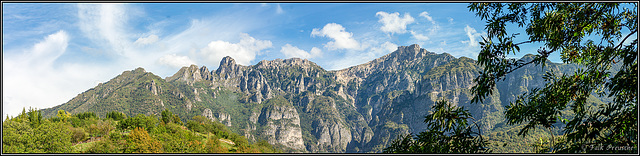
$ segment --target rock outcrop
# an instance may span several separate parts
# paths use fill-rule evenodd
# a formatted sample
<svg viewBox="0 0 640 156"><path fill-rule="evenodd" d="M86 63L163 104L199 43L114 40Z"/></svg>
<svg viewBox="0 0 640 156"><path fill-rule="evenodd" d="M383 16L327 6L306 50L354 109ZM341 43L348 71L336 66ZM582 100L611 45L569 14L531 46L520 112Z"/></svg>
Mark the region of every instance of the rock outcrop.
<svg viewBox="0 0 640 156"><path fill-rule="evenodd" d="M61 108L74 113L92 110L115 110L124 112L128 116L133 116L137 113L156 114L167 108L183 119L191 119L194 114L203 116L211 120L223 123L253 141L264 139L288 152L379 152L390 144L397 135L408 133L418 133L425 130L424 118L437 100L445 99L457 106L464 106L482 126L483 130L489 130L504 119L502 113L505 105L514 100L516 96L532 88L544 85L541 75L550 69L569 70L576 68L550 62L544 70L531 66L524 67L511 74L497 84L497 91L482 104L470 104L472 82L481 69L474 60L466 57L456 58L446 53L438 54L426 50L415 44L408 46L400 46L396 51L366 63L340 70L327 71L309 60L299 58L264 60L249 66L238 65L232 57L224 57L216 70L211 71L205 66L199 67L195 65L182 68L172 76L162 79L140 68L125 72L110 81L84 92L65 104L43 111L45 115L50 115ZM530 55L522 58L529 59Z"/></svg>

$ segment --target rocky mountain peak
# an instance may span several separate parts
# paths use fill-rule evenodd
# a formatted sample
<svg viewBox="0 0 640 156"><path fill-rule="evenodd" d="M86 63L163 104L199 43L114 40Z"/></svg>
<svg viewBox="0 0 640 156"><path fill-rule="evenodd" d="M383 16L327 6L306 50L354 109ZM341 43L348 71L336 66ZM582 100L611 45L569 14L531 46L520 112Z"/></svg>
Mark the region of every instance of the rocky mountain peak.
<svg viewBox="0 0 640 156"><path fill-rule="evenodd" d="M296 67L294 66L301 67L306 70L313 68L322 68L313 62L306 59L294 58L290 58L288 59L277 59L269 61L265 60L261 61L255 65L256 68L267 69L273 68L292 67Z"/></svg>
<svg viewBox="0 0 640 156"><path fill-rule="evenodd" d="M309 61L306 59L294 58L291 58L283 60L284 63L295 65L303 65L308 64Z"/></svg>
<svg viewBox="0 0 640 156"><path fill-rule="evenodd" d="M399 46L397 50L393 52L363 64L336 71L337 78L339 82L345 83L355 79L359 81L369 76L372 72L381 71L398 71L405 67L411 66L416 63L422 62L425 56L432 55L436 53L430 52L420 47L417 43L409 46Z"/></svg>
<svg viewBox="0 0 640 156"><path fill-rule="evenodd" d="M184 81L190 84L191 84L196 81L198 81L202 79L207 79L205 78L208 74L210 78L210 74L206 68L205 66L204 68L204 72L202 68L199 69L197 65L191 65L188 67L183 67L176 73L172 76L165 79L168 81L172 81L179 80Z"/></svg>
<svg viewBox="0 0 640 156"><path fill-rule="evenodd" d="M394 53L397 58L395 59L402 60L406 60L410 61L412 60L419 59L429 54L434 54L436 53L429 52L422 48L417 44L412 44L414 45L406 46L402 46L398 47L398 51L397 49Z"/></svg>
<svg viewBox="0 0 640 156"><path fill-rule="evenodd" d="M434 54L415 44L407 46L400 46L393 52L366 63L340 70L326 71L312 61L298 58L263 60L254 65L239 65L229 56L223 58L217 70L211 71L205 66L192 65L183 67L174 75L163 80L142 68L126 71L109 81L85 92L65 104L43 111L47 116L53 116L61 109L74 113L96 111L105 114L107 110L123 111L129 117L139 113L152 115L168 108L183 119L191 119L193 114L201 114L211 119L215 118L235 130L243 132L245 137L252 140L263 139L284 149L300 152L380 152L382 147L388 146L396 135L423 131L427 128L423 121L433 103L443 98L455 105L467 107L483 126L483 131L489 131L503 119L500 113L507 104L529 88L544 86L542 75L545 71L531 65L518 70L496 85L497 92L488 98L486 103L482 105L470 104L471 89L474 79L482 68L471 58L464 57L456 58L448 53ZM575 67L562 67L558 64L549 64L546 68L575 71ZM531 59L533 55L524 55L521 60Z"/></svg>
<svg viewBox="0 0 640 156"><path fill-rule="evenodd" d="M226 56L221 60L219 68L216 71L216 73L222 76L224 76L225 79L235 77L242 75L242 73L241 68L245 68L243 66L239 65L237 65L234 59L229 56Z"/></svg>
<svg viewBox="0 0 640 156"><path fill-rule="evenodd" d="M137 68L131 72L135 73L146 73L146 70L144 68L140 67Z"/></svg>
<svg viewBox="0 0 640 156"><path fill-rule="evenodd" d="M232 67L236 66L236 63L234 59L229 56L225 56L221 61L219 67L220 68L228 67Z"/></svg>

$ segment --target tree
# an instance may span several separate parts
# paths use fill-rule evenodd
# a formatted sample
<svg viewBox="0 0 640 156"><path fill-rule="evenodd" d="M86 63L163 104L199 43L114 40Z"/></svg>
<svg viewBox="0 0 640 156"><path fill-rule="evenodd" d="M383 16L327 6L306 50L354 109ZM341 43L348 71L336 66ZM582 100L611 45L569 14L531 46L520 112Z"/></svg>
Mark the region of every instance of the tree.
<svg viewBox="0 0 640 156"><path fill-rule="evenodd" d="M206 152L209 153L227 153L228 151L228 149L227 149L221 145L221 144L218 137L215 135L209 137L205 145Z"/></svg>
<svg viewBox="0 0 640 156"><path fill-rule="evenodd" d="M609 3L473 3L467 7L487 22L487 35L480 44L482 49L478 56L478 64L485 67L474 81L476 85L471 89L474 94L473 103L481 102L487 95L492 94L497 81L504 80L506 75L526 65L532 64L544 68L548 57L553 53L560 52L563 63L573 63L584 67L571 74L557 74L549 71L544 75L545 87L535 88L521 95L506 108L505 116L509 124L527 123L518 135L525 135L537 126L552 128L559 120L565 123L563 141L556 143L553 152L637 152L638 131L637 106L638 92L637 87L638 73L637 58L637 38L630 41L629 37L637 34L637 3L625 4ZM537 50L538 54L530 61L508 59L506 55L520 53L519 45L541 43L543 47ZM592 95L611 97L613 101L592 110L585 106L588 97ZM516 38L520 33L507 34L507 23L526 28L528 40L515 42ZM632 147L633 150L618 150L600 151L583 147L596 144L618 147ZM570 109L575 115L571 120L561 118L561 110ZM623 35L623 30L628 30L627 34Z"/></svg>
<svg viewBox="0 0 640 156"><path fill-rule="evenodd" d="M120 112L113 111L108 113L105 116L105 118L109 118L115 120L115 121L119 121L125 119L126 117L126 115L125 114Z"/></svg>
<svg viewBox="0 0 640 156"><path fill-rule="evenodd" d="M66 153L71 152L71 137L69 128L65 127L64 123L56 122L50 122L46 120L36 128L34 128L33 135L33 139L35 146L36 151L31 151L34 153Z"/></svg>
<svg viewBox="0 0 640 156"><path fill-rule="evenodd" d="M109 133L109 135L105 135L101 140L96 142L88 148L86 152L89 153L123 153L124 150L127 142L125 138L126 136L120 133Z"/></svg>
<svg viewBox="0 0 640 156"><path fill-rule="evenodd" d="M58 110L57 117L58 117L64 122L66 122L68 118L71 118L71 114L61 109L62 110Z"/></svg>
<svg viewBox="0 0 640 156"><path fill-rule="evenodd" d="M489 143L485 140L483 138L480 132L480 128L477 124L468 124L468 120L473 119L468 111L463 108L450 105L445 99L437 102L432 108L433 112L425 117L424 121L427 125L427 130L418 134L414 138L412 134L406 135L393 141L391 145L383 150L384 153L480 153L491 152L485 148ZM477 128L477 132L473 131L473 125Z"/></svg>
<svg viewBox="0 0 640 156"><path fill-rule="evenodd" d="M87 136L84 129L83 128L79 128L71 127L70 125L69 129L71 133L69 134L71 138L71 142L74 143L75 143L82 141L86 141L84 140L88 137Z"/></svg>
<svg viewBox="0 0 640 156"><path fill-rule="evenodd" d="M150 131L155 127L157 122L158 122L156 117L152 115L148 116L147 116L143 114L138 114L134 117L128 118L123 120L118 123L118 128L122 130L127 129L133 129L139 127L141 127L148 131Z"/></svg>
<svg viewBox="0 0 640 156"><path fill-rule="evenodd" d="M29 152L33 144L33 140L29 138L32 137L33 131L32 127L28 123L10 120L2 123L2 153L20 153Z"/></svg>
<svg viewBox="0 0 640 156"><path fill-rule="evenodd" d="M30 108L28 113L28 117L31 127L36 127L40 125L41 124L42 116L40 110L35 109L31 108Z"/></svg>
<svg viewBox="0 0 640 156"><path fill-rule="evenodd" d="M159 141L155 140L141 127L136 127L127 138L129 145L126 151L126 152L139 153L159 153L163 152L162 147L162 146Z"/></svg>
<svg viewBox="0 0 640 156"><path fill-rule="evenodd" d="M170 123L174 123L182 125L182 123L180 119L177 115L174 114L170 111L166 109L161 112L162 120L162 122L166 124Z"/></svg>
<svg viewBox="0 0 640 156"><path fill-rule="evenodd" d="M82 120L89 118L97 118L96 114L93 112L82 112L84 113L80 113L73 115L79 119L84 119Z"/></svg>

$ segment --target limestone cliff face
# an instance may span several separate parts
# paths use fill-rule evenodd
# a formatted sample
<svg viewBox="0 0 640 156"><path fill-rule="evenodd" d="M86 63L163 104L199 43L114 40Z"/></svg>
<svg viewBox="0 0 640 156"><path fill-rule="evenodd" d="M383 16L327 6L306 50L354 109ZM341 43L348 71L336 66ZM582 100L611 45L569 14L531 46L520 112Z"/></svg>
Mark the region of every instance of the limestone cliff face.
<svg viewBox="0 0 640 156"><path fill-rule="evenodd" d="M287 101L283 98L279 98L267 102L267 106L262 109L257 121L261 125L263 130L260 133L266 137L268 142L272 144L280 144L294 149L298 151L306 151L302 137L302 131L300 125L300 118L294 106Z"/></svg>
<svg viewBox="0 0 640 156"><path fill-rule="evenodd" d="M408 133L418 133L425 130L424 117L436 101L445 99L457 106L464 106L482 126L483 130L489 130L504 119L502 113L505 105L514 100L515 96L531 88L544 85L541 74L551 69L568 70L576 68L558 64L549 64L544 71L531 66L517 70L498 83L496 92L487 98L483 104L471 104L473 80L481 69L474 60L466 57L456 58L446 53L438 54L426 50L414 44L409 46L400 46L397 50L379 58L363 64L340 70L327 71L309 60L299 58L264 60L249 66L238 65L232 57L224 57L216 70L209 70L206 66L199 67L195 65L182 68L172 76L162 79L141 69L126 72L106 83L91 89L61 106L57 106L43 112L51 114L60 109L70 110L72 113L90 110L116 110L124 112L130 117L137 113L156 114L166 108L179 115L181 119L191 119L194 115L201 115L229 126L229 128L253 141L263 139L288 152L379 152L390 144L396 136ZM121 100L141 95L145 98L126 101ZM521 59L530 59L528 55ZM142 110L130 108L147 108Z"/></svg>
<svg viewBox="0 0 640 156"><path fill-rule="evenodd" d="M188 85L198 81L210 82L210 88L239 92L242 96L237 100L243 103L254 103L261 104L260 111L255 110L249 115L243 116L250 122L237 124L243 126L245 136L251 139L266 138L270 143L283 145L299 151L318 152L354 152L379 151L389 143L397 133L412 132L416 133L424 130L426 126L422 122L431 105L440 98L445 98L457 104L466 105L469 100L469 89L478 70L472 60L467 58L458 59L448 54L436 54L425 50L416 45L399 47L396 51L364 64L337 71L326 71L314 63L305 59L293 58L289 59L263 60L255 65L247 66L237 65L231 57L223 58L217 70L209 72L205 67L197 68L197 66L185 67L167 81L185 81ZM263 102L274 97L283 97L283 103L291 103L291 107L265 105ZM476 111L474 115L481 116L495 111Z"/></svg>
<svg viewBox="0 0 640 156"><path fill-rule="evenodd" d="M203 111L202 116L203 116L213 121L217 121L226 125L227 126L232 126L231 117L229 114L223 113L224 112L214 114L212 111L212 110L207 108Z"/></svg>

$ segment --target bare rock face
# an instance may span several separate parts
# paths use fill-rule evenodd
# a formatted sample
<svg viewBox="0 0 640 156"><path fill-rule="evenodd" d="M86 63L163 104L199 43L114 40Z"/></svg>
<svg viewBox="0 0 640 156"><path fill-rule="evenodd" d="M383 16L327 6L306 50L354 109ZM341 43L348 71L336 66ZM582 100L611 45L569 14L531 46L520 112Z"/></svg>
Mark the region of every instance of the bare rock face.
<svg viewBox="0 0 640 156"><path fill-rule="evenodd" d="M201 78L205 80L212 80L212 76L213 77L211 72L210 72L206 66L202 66L199 70L200 75L201 73Z"/></svg>
<svg viewBox="0 0 640 156"><path fill-rule="evenodd" d="M212 121L216 121L215 117L213 115L213 111L212 113L211 109L205 109L202 114L202 116L203 116L211 120Z"/></svg>
<svg viewBox="0 0 640 156"><path fill-rule="evenodd" d="M194 65L192 65L188 67L182 67L177 73L170 77L166 78L168 82L169 81L183 81L190 85L193 85L194 82L199 81L203 79L203 75L205 75L209 72L203 73L200 72L202 71L198 69L198 66Z"/></svg>
<svg viewBox="0 0 640 156"><path fill-rule="evenodd" d="M210 88L224 88L240 94L240 103L256 103L264 106L258 111L245 116L251 121L242 128L247 138L266 138L269 143L282 145L299 151L320 152L380 152L380 147L386 146L397 133L410 132L416 133L424 130L423 117L428 111L433 101L443 97L456 105L468 105L468 91L477 72L474 62L463 58L458 59L448 54L438 54L424 50L415 44L408 46L400 46L396 51L366 63L341 70L327 71L310 61L298 58L267 60L261 61L255 65L246 66L238 65L233 58L227 56L222 59L217 70L211 72L205 67L192 66L183 68L172 77L166 79L170 81L185 81L189 84L199 81L211 82ZM204 110L203 115L231 126L229 114L212 112L209 108ZM199 97L205 89L193 89L194 98L188 98L187 102L206 102ZM472 114L479 117L486 113L479 108ZM303 137L303 124L310 125L305 131L307 136ZM284 98L275 101L285 104L272 104L274 97ZM461 66L474 66L469 69L457 69ZM213 98L217 98L212 90ZM302 116L298 113L310 114ZM314 137L310 141L307 137Z"/></svg>
<svg viewBox="0 0 640 156"><path fill-rule="evenodd" d="M240 70L244 67L240 65L237 65L234 59L228 56L225 56L221 61L219 67L216 71L216 72L221 78L225 79L229 79L237 77L242 76L243 71Z"/></svg>
<svg viewBox="0 0 640 156"><path fill-rule="evenodd" d="M212 110L207 108L208 109L205 109L201 115L207 118L212 121L217 121L222 123L226 125L227 126L232 126L231 120L231 116L228 114L220 112L221 113L216 113L215 117L214 114Z"/></svg>
<svg viewBox="0 0 640 156"><path fill-rule="evenodd" d="M240 84L240 89L241 91L252 95L249 102L253 102L260 103L265 100L271 98L271 90L269 85L267 81L261 73L260 71L251 69L246 76L241 77Z"/></svg>
<svg viewBox="0 0 640 156"><path fill-rule="evenodd" d="M348 127L340 123L335 123L327 122L322 120L318 120L314 127L316 127L314 131L318 139L317 146L322 148L327 151L344 152L346 151L347 145L351 142L352 138L351 131Z"/></svg>
<svg viewBox="0 0 640 156"><path fill-rule="evenodd" d="M280 144L298 151L306 151L302 137L302 131L300 125L300 118L297 111L294 106L289 103L286 99L280 97L268 102L267 106L263 108L257 122L263 126L262 135L267 136L267 141L271 144Z"/></svg>
<svg viewBox="0 0 640 156"><path fill-rule="evenodd" d="M494 125L503 118L496 116L504 108L501 104L513 100L515 95L534 87L544 86L540 75L546 71L538 70L518 70L497 84L497 93L488 98L484 105L470 105L470 89L480 69L474 60L464 57L456 58L446 53L438 54L426 50L415 44L408 46L401 46L393 52L366 63L340 70L327 71L309 60L297 58L264 60L254 65L245 66L236 64L235 60L228 56L221 60L218 69L211 71L205 66L199 67L195 65L184 67L163 82L158 79L146 80L141 87L156 99L151 100L159 107L181 109L189 111L202 111L202 115L213 121L218 121L242 133L251 140L266 139L269 143L282 145L295 151L306 152L379 152L390 144L396 135L404 133L418 133L425 130L424 117L429 111L432 104L443 98L457 106L465 106L482 125ZM90 104L98 102L100 97L109 97L113 91L108 88L94 94L87 94L75 100L85 103L78 110L88 109ZM113 79L113 83L127 83L146 73L143 68L127 71L122 75L132 75ZM514 90L512 85L520 86L520 90ZM168 99L162 96L166 94L174 97ZM484 126L484 130L492 129L492 126ZM549 64L549 68L559 68ZM493 121L484 121L488 117ZM232 125L231 119L237 121Z"/></svg>

